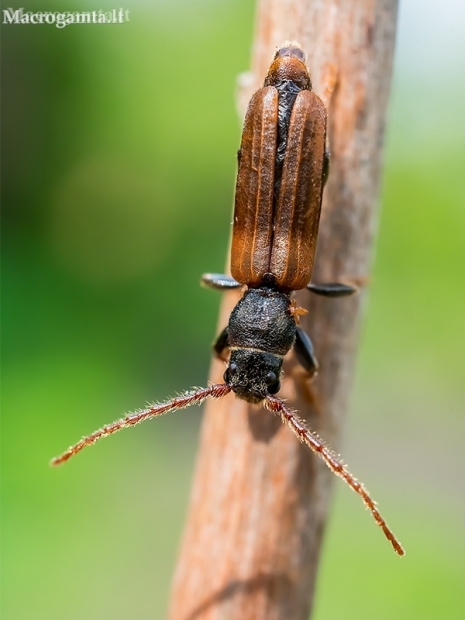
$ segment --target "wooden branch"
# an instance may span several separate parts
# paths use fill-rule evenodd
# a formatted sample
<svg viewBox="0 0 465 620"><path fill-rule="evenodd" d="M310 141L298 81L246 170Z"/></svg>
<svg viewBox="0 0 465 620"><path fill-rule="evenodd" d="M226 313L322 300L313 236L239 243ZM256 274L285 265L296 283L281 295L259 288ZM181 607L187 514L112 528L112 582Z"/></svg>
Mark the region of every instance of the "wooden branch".
<svg viewBox="0 0 465 620"><path fill-rule="evenodd" d="M264 409L251 407L231 394L221 401L211 401L206 408L188 518L174 583L169 614L170 620L306 620L311 608L318 561L333 480L332 474L280 421ZM240 95L242 109L253 91L260 86L276 48L286 40L298 40L307 52L314 90L326 102L329 119L329 145L332 156L331 171L324 197L314 282L343 281L364 285L369 277L378 193L385 117L393 57L397 4L396 0L260 0L252 66L252 79ZM335 300L311 296L306 291L298 293L298 302L310 310L302 324L312 337L320 364L320 373L311 385L291 356L285 366L286 377L280 393L333 448L338 449L352 378L363 295ZM237 299L236 293L225 294L218 327L223 328ZM210 378L213 383L221 382L225 364L213 361ZM380 532L380 553L391 553ZM366 527L375 527L367 517Z"/></svg>

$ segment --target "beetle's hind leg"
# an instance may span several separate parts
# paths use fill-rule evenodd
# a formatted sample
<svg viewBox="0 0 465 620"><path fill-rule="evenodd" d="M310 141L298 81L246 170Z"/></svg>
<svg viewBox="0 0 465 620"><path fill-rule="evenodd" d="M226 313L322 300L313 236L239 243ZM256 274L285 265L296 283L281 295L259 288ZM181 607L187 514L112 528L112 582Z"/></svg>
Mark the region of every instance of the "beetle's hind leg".
<svg viewBox="0 0 465 620"><path fill-rule="evenodd" d="M323 170L322 174L323 180L323 187L324 187L327 181L329 175L331 158L329 150L326 147L324 153L323 166Z"/></svg>

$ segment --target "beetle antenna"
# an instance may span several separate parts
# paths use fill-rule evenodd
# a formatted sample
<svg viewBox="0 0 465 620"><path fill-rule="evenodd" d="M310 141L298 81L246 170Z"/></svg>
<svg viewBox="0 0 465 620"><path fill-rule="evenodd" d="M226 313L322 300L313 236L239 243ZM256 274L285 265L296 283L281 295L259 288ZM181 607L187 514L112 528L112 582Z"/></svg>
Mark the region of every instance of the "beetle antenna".
<svg viewBox="0 0 465 620"><path fill-rule="evenodd" d="M302 420L278 398L271 396L267 396L264 403L265 407L273 413L277 414L281 417L282 422L286 424L302 443L306 444L312 451L320 456L331 471L343 479L348 485L353 490L361 497L366 506L370 511L376 522L381 528L397 554L401 556L406 554L400 543L392 532L376 507L376 503L370 496L368 492L363 485L351 474L343 463L330 448L327 447L322 439L315 433L306 427Z"/></svg>
<svg viewBox="0 0 465 620"><path fill-rule="evenodd" d="M188 407L195 404L199 405L208 397L217 398L221 398L226 395L231 391L231 387L226 384L216 384L206 388L202 388L189 391L182 395L163 403L156 403L145 409L130 413L123 417L95 431L82 439L59 456L51 459L51 465L56 466L65 462L78 453L86 447L91 445L103 438L113 434L122 429L136 425L146 420L169 413L176 410Z"/></svg>

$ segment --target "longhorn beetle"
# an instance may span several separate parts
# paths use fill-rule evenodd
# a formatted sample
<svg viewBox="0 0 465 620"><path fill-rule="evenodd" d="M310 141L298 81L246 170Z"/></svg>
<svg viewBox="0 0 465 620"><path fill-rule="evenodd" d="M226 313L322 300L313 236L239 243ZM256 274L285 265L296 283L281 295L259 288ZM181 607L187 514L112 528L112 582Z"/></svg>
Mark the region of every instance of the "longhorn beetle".
<svg viewBox="0 0 465 620"><path fill-rule="evenodd" d="M330 448L312 431L275 394L279 393L283 359L292 346L300 363L313 376L318 367L310 338L297 324L302 311L291 298L292 291L306 288L312 293L332 297L346 296L356 292L356 288L343 284L311 284L324 184L328 171L329 156L326 151L326 112L323 102L313 93L304 53L298 44L286 43L276 53L262 88L253 95L246 114L239 153L231 255L231 276L207 273L201 278L204 285L221 290L244 287L244 292L231 314L228 325L219 335L213 347L215 355L227 362L223 383L193 390L173 399L127 415L84 438L52 461L52 465L59 465L99 439L148 419L202 402L208 397L221 398L231 392L248 403L261 404L272 413L278 414L300 441L320 456L332 472L339 476L361 497L397 553L403 556L404 550L384 520L364 486L356 480Z"/></svg>

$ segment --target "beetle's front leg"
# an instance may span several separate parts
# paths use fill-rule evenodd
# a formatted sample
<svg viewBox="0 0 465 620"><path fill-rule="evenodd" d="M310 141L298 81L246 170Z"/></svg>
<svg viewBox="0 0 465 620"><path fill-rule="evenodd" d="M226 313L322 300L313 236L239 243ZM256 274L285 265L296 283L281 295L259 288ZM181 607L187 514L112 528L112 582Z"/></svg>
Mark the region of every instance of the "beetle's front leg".
<svg viewBox="0 0 465 620"><path fill-rule="evenodd" d="M229 348L229 344L228 327L225 327L218 336L213 345L213 350L216 357L225 362L229 361L225 355L225 351Z"/></svg>
<svg viewBox="0 0 465 620"><path fill-rule="evenodd" d="M306 371L312 376L317 372L319 365L314 353L314 349L311 340L304 330L297 326L296 329L296 338L294 344L294 348L297 358Z"/></svg>

